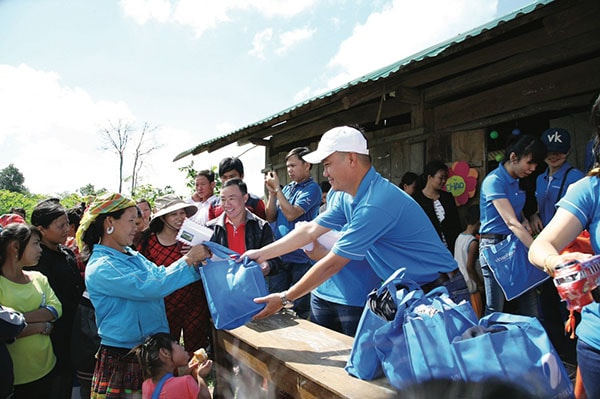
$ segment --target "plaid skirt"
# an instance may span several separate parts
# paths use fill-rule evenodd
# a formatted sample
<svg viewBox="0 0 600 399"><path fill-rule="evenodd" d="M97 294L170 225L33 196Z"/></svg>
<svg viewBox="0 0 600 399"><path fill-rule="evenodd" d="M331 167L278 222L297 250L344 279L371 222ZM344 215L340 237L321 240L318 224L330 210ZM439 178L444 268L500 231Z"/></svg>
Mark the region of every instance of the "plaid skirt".
<svg viewBox="0 0 600 399"><path fill-rule="evenodd" d="M128 349L112 347L101 345L97 357L96 365L92 379L91 399L141 399L141 391L143 380L141 367L135 355L131 353Z"/></svg>

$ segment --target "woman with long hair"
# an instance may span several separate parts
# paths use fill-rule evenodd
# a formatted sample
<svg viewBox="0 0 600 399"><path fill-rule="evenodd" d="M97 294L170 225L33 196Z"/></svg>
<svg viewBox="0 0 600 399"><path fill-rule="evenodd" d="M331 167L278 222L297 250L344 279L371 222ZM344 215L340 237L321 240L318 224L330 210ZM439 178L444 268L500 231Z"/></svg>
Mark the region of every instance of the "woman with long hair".
<svg viewBox="0 0 600 399"><path fill-rule="evenodd" d="M62 306L50 285L46 276L36 271L25 270L23 268L36 265L42 253L41 243L41 233L35 227L20 223L13 223L4 227L0 232L0 303L23 314L27 325L8 348L13 362L14 374L14 399L50 398L51 389L55 383L54 369L57 361L50 337L54 322L62 316ZM2 369L2 373L10 371Z"/></svg>
<svg viewBox="0 0 600 399"><path fill-rule="evenodd" d="M523 213L526 199L526 192L519 186L520 180L534 173L536 167L544 161L546 154L546 149L541 140L529 135L515 136L506 148L503 161L483 179L480 192L480 214L481 218L480 235L480 261L484 280L486 300L486 314L504 311L506 298L499 284L496 280L484 255L484 249L505 239L508 235L513 234L525 247L529 248L533 240L531 228ZM510 302L517 306L516 313L528 316L538 316L537 294L535 289L530 289Z"/></svg>

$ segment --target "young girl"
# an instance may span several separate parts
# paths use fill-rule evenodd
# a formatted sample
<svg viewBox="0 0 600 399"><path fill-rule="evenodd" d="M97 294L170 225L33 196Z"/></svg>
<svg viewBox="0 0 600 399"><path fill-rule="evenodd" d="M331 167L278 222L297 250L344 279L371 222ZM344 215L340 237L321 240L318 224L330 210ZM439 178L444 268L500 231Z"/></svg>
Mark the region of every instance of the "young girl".
<svg viewBox="0 0 600 399"><path fill-rule="evenodd" d="M207 376L212 367L212 360L208 360L201 364L194 358L190 361L188 352L167 333L157 333L147 338L145 342L132 349L139 361L146 379L142 386L142 399L160 398L165 399L210 399L211 396L203 377ZM173 377L174 370L184 366L188 366L192 375ZM163 385L158 395L152 395L162 380Z"/></svg>

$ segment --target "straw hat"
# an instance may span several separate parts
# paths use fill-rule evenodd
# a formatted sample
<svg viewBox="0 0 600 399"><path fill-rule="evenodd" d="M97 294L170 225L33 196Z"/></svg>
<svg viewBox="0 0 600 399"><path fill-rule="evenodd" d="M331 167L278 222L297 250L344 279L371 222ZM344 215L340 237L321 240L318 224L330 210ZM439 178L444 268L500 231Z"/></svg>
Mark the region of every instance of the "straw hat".
<svg viewBox="0 0 600 399"><path fill-rule="evenodd" d="M181 209L184 209L187 217L193 216L197 211L197 207L193 204L189 204L184 201L179 197L173 194L167 194L167 195L157 198L155 202L155 207L157 208L157 212L153 215L149 225L153 225L160 217Z"/></svg>

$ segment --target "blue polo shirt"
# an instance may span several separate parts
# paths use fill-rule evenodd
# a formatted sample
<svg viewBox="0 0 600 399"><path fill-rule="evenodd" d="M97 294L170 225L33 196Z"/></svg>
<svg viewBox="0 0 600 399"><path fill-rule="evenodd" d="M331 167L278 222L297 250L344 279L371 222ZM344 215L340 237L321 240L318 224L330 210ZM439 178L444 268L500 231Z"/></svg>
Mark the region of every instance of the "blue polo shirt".
<svg viewBox="0 0 600 399"><path fill-rule="evenodd" d="M593 176L591 177L586 177L575 183L558 203L557 206L566 210L578 218L584 228L590 232L592 248L596 254L600 254L600 177ZM583 308L581 314L581 321L576 330L577 336L585 342L598 350L600 350L600 319L600 303L593 302Z"/></svg>
<svg viewBox="0 0 600 399"><path fill-rule="evenodd" d="M493 204L493 200L504 198L508 199L513 209L518 220L521 220L521 214L525 203L526 197L525 191L519 188L519 179L511 177L504 166L504 164L501 164L486 176L482 183L480 191L480 221L481 219L480 233L511 234L510 230Z"/></svg>
<svg viewBox="0 0 600 399"><path fill-rule="evenodd" d="M396 270L402 267L406 268L406 276L419 284L424 284L432 281L439 277L439 273L449 272L457 269L457 264L451 254L440 239L424 211L408 194L384 178L371 167L361 182L354 198L346 193L341 193L335 203L329 204L327 210L316 218L316 222L321 226L340 231L346 226L343 234L332 249L335 254L351 260L361 260L366 259L381 280L385 280Z"/></svg>
<svg viewBox="0 0 600 399"><path fill-rule="evenodd" d="M311 292L321 299L338 304L361 307L365 305L366 299L368 295L374 288L378 288L381 284L382 280L376 274L367 261L363 260L351 260L346 266ZM327 199L327 204L333 204L340 200L342 192L330 190Z"/></svg>
<svg viewBox="0 0 600 399"><path fill-rule="evenodd" d="M288 221L278 205L277 210L277 216L275 224L274 234L276 240L286 235L295 228L296 222L307 221L312 221L318 214L319 208L321 204L322 192L319 185L311 178L299 183L293 182L285 186L282 190L283 195L292 205L301 207L305 213L291 222ZM302 250L297 250L281 256L283 262L296 263L305 263L311 260Z"/></svg>
<svg viewBox="0 0 600 399"><path fill-rule="evenodd" d="M536 184L536 196L538 207L538 211L544 227L549 223L555 212L555 205L558 201L566 192L568 187L572 184L584 177L584 173L576 168L569 170L572 166L566 162L550 177L548 169L537 177ZM559 193L566 171L568 170L562 191Z"/></svg>

